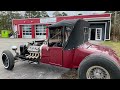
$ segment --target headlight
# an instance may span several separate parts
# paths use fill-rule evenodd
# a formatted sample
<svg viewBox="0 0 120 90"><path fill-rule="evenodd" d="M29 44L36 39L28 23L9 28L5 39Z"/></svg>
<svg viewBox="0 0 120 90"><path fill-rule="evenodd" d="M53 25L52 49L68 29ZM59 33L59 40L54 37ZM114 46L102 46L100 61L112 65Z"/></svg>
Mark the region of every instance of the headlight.
<svg viewBox="0 0 120 90"><path fill-rule="evenodd" d="M13 46L11 47L13 51L14 49L16 51L17 50L17 46Z"/></svg>

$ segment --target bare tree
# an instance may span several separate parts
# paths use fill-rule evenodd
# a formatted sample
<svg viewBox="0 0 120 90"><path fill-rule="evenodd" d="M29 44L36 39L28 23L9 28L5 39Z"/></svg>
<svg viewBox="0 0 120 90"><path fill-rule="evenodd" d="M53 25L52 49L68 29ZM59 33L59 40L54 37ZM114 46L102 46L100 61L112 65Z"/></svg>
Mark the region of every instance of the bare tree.
<svg viewBox="0 0 120 90"><path fill-rule="evenodd" d="M62 16L68 16L67 13L63 12L62 11Z"/></svg>
<svg viewBox="0 0 120 90"><path fill-rule="evenodd" d="M62 15L59 11L55 11L53 14L54 17L58 16L62 16Z"/></svg>
<svg viewBox="0 0 120 90"><path fill-rule="evenodd" d="M120 41L120 11L107 11L104 13L111 13L112 17L111 15L111 21L112 25L110 26L112 26L111 31L111 39L114 41Z"/></svg>
<svg viewBox="0 0 120 90"><path fill-rule="evenodd" d="M17 11L1 11L0 14L0 29L12 29L12 19L20 19L24 17Z"/></svg>
<svg viewBox="0 0 120 90"><path fill-rule="evenodd" d="M25 11L24 17L27 18L38 18L42 17L41 14L41 12L39 11Z"/></svg>
<svg viewBox="0 0 120 90"><path fill-rule="evenodd" d="M41 17L49 17L48 13L45 11L41 11Z"/></svg>

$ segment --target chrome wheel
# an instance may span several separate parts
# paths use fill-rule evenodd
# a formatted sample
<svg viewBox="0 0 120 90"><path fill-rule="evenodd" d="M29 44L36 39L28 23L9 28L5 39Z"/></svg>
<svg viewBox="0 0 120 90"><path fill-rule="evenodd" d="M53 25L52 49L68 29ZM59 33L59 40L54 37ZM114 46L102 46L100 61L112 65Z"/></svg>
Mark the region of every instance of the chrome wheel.
<svg viewBox="0 0 120 90"><path fill-rule="evenodd" d="M110 75L108 71L104 68L100 66L94 66L90 67L87 71L86 76L87 79L110 79Z"/></svg>

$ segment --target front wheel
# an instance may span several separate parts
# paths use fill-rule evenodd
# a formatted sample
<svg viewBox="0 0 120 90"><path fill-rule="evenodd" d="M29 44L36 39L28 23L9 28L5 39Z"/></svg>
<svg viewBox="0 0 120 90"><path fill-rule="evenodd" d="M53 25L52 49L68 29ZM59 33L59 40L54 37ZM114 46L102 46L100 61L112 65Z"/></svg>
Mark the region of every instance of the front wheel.
<svg viewBox="0 0 120 90"><path fill-rule="evenodd" d="M14 57L12 53L8 50L4 50L2 53L2 59L4 66L4 68L8 70L12 70L14 66Z"/></svg>
<svg viewBox="0 0 120 90"><path fill-rule="evenodd" d="M120 79L120 70L118 66L114 63L113 62L113 61L104 56L100 55L102 56L95 55L91 55L84 59L80 64L78 71L79 79Z"/></svg>

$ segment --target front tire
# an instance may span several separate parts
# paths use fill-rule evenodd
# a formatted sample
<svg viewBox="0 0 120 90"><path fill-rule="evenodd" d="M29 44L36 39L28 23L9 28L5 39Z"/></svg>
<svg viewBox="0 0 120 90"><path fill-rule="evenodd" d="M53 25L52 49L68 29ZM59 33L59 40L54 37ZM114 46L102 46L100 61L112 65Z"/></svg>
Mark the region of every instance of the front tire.
<svg viewBox="0 0 120 90"><path fill-rule="evenodd" d="M89 56L82 61L79 66L78 73L79 80L80 79L120 79L120 70L119 68L113 61L106 57L102 55L91 55Z"/></svg>
<svg viewBox="0 0 120 90"><path fill-rule="evenodd" d="M4 66L4 68L8 70L12 70L14 66L14 57L12 53L8 50L4 50L2 53L2 59Z"/></svg>

